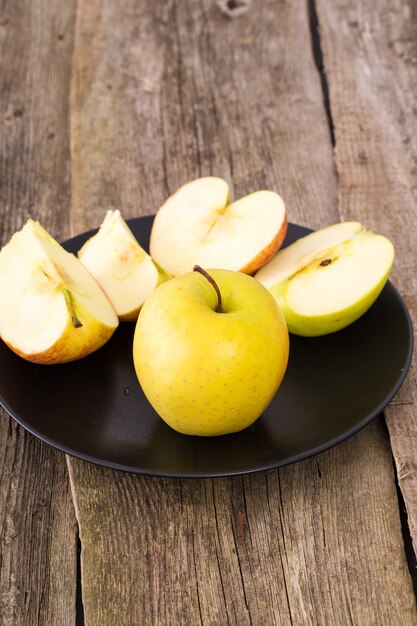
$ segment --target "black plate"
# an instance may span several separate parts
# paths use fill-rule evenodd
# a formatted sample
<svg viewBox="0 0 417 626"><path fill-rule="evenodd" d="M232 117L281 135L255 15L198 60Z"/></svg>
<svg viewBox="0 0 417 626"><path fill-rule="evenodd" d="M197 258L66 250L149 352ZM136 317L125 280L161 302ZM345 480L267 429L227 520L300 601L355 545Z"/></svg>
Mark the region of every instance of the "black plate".
<svg viewBox="0 0 417 626"><path fill-rule="evenodd" d="M407 308L395 288L388 282L376 303L360 320L342 331L320 338L291 337L289 366L280 390L267 410L253 426L241 433L214 438L190 437L176 433L159 418L145 398L135 376L132 358L133 324L122 324L106 346L83 360L59 366L39 366L21 360L0 341L0 402L17 422L44 441L71 455L105 466L131 472L163 476L206 477L245 473L280 466L309 457L348 438L379 414L399 389L409 367L412 353L412 328ZM132 219L129 224L141 244L147 249L153 217ZM289 244L311 231L290 223L285 245ZM67 249L76 253L94 230L64 242Z"/></svg>

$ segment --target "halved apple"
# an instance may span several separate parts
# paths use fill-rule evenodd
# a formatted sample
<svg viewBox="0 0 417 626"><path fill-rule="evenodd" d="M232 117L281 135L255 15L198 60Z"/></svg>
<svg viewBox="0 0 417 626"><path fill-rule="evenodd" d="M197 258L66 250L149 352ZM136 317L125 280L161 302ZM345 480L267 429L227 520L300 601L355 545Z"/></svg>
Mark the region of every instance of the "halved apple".
<svg viewBox="0 0 417 626"><path fill-rule="evenodd" d="M140 309L148 295L152 292L154 288L170 277L163 270L154 263L152 259L139 244L118 210L107 212L104 220L97 233L88 240L78 253L78 257L100 285L111 302L120 320L125 321L133 321L137 319Z"/></svg>
<svg viewBox="0 0 417 626"><path fill-rule="evenodd" d="M388 278L394 258L394 248L389 240L366 229L356 222L347 222L333 225L305 236L281 251L254 276L270 290L282 308L290 333L305 336L316 336L331 333L346 327L366 312L379 295Z"/></svg>
<svg viewBox="0 0 417 626"><path fill-rule="evenodd" d="M193 181L183 186L165 201L156 215L151 233L150 250L152 257L171 274L175 276L191 270L195 264L205 267L234 270L252 274L266 263L276 252L284 240L287 228L286 210L282 198L272 191L258 191L229 204L229 189L225 180L214 177L205 177Z"/></svg>
<svg viewBox="0 0 417 626"><path fill-rule="evenodd" d="M106 343L118 325L118 319L112 306L102 290L87 270L75 256L69 253L53 239L39 223L29 219L21 231L17 232L0 252L0 291L2 295L0 302L0 337L12 350L25 359L38 363L53 364L75 360L88 355Z"/></svg>

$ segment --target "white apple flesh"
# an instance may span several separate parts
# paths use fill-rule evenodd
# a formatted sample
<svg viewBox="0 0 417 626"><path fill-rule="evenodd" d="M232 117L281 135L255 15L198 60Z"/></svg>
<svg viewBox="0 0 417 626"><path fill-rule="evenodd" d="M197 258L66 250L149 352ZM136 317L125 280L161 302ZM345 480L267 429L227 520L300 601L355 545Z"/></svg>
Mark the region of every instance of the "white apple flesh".
<svg viewBox="0 0 417 626"><path fill-rule="evenodd" d="M207 270L218 286L221 297L221 311L218 310L218 297L216 291L204 276L196 272L187 273L163 284L149 296L140 313L135 331L133 351L136 372L144 393L158 414L174 429L184 434L206 436L220 435L240 431L254 422L271 402L282 380L287 366L289 347L288 331L282 313L270 293L253 278L240 273L224 270Z"/></svg>
<svg viewBox="0 0 417 626"><path fill-rule="evenodd" d="M256 278L270 290L283 310L290 332L301 336L317 336L331 333L339 330L354 322L366 312L374 302L383 288L389 276L394 257L394 247L388 239L365 229L358 222L347 222L330 226L300 239L280 252L256 274Z"/></svg>
<svg viewBox="0 0 417 626"><path fill-rule="evenodd" d="M16 233L0 253L0 289L2 296L0 303L0 337L15 352L29 361L48 364L61 363L84 357L101 347L110 338L118 324L116 313L100 287L76 257L66 251L35 221L29 219L22 230Z"/></svg>
<svg viewBox="0 0 417 626"><path fill-rule="evenodd" d="M133 321L137 319L140 310L148 295L162 282L168 277L166 273L154 263L152 259L140 245L122 217L119 210L107 212L104 220L97 233L88 240L78 253L78 257L100 285L108 297L121 321Z"/></svg>
<svg viewBox="0 0 417 626"><path fill-rule="evenodd" d="M284 240L287 228L286 210L282 198L274 192L265 190L256 192L229 204L229 189L225 180L214 177L205 177L188 183L167 199L156 215L151 233L150 250L152 257L169 273L176 276L191 270L195 264L205 267L214 267L252 274L269 260L276 252Z"/></svg>

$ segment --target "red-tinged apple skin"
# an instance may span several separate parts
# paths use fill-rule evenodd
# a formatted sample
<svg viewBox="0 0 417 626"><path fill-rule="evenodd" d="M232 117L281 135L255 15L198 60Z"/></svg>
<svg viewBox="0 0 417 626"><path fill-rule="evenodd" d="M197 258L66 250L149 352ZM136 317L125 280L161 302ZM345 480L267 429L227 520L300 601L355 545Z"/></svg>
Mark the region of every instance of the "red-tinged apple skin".
<svg viewBox="0 0 417 626"><path fill-rule="evenodd" d="M99 322L90 315L90 313L81 306L77 306L77 313L83 325L77 329L69 316L66 327L57 341L47 349L39 352L30 353L26 353L8 341L4 335L2 338L5 344L20 357L32 363L44 365L53 365L66 363L84 358L96 351L107 343L117 328L108 326Z"/></svg>
<svg viewBox="0 0 417 626"><path fill-rule="evenodd" d="M289 351L289 338L284 316L271 294L252 277L228 270L208 270L220 289L222 300L222 312L216 312L217 298L215 290L205 277L196 272L189 272L159 286L147 299L139 315L135 333L133 349L134 362L138 379L148 400L163 420L178 432L189 435L212 436L237 432L251 425L264 411L278 390L286 370Z"/></svg>
<svg viewBox="0 0 417 626"><path fill-rule="evenodd" d="M258 190L230 203L227 181L214 177L206 177L189 182L168 198L158 211L153 223L150 241L151 256L175 277L191 270L196 263L204 267L213 267L253 274L265 264L277 251L285 239L287 228L286 210L282 198L271 190Z"/></svg>
<svg viewBox="0 0 417 626"><path fill-rule="evenodd" d="M272 242L253 259L239 271L248 275L252 275L265 265L270 260L271 260L281 247L285 239L287 233L288 227L287 217L285 216L284 222L281 228Z"/></svg>
<svg viewBox="0 0 417 626"><path fill-rule="evenodd" d="M0 337L16 354L28 361L41 364L59 364L82 358L97 350L109 340L119 323L113 307L97 283L75 256L66 251L39 223L29 219L21 230L14 234L9 242L0 250L0 291L8 296L0 301Z"/></svg>

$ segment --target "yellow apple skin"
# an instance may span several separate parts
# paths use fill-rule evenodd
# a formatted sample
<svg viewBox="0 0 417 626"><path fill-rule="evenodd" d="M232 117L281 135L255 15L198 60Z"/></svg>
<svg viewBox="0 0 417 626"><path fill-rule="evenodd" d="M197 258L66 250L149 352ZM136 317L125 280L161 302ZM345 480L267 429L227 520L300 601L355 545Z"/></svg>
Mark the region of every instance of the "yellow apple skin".
<svg viewBox="0 0 417 626"><path fill-rule="evenodd" d="M191 435L212 436L237 432L251 425L264 411L276 393L286 370L289 352L289 338L284 316L271 294L252 277L230 270L207 270L219 286L222 297L222 312L216 312L217 296L213 287L204 276L196 272L189 272L159 286L147 299L140 313L135 332L133 348L134 363L138 379L147 398L161 418L178 432Z"/></svg>
<svg viewBox="0 0 417 626"><path fill-rule="evenodd" d="M80 320L82 320L82 326L78 328L75 327L69 313L67 323L62 333L57 341L47 349L40 352L26 353L8 341L6 336L2 336L3 341L18 355L28 361L39 364L50 365L65 363L83 358L91 354L103 346L112 337L117 325L109 326L99 321L84 307L81 304L74 301L74 307Z"/></svg>
<svg viewBox="0 0 417 626"><path fill-rule="evenodd" d="M286 320L289 332L296 335L308 337L320 336L336 332L348 326L360 318L372 305L378 297L386 283L390 273L390 269L378 284L362 298L351 305L341 310L324 315L301 315L288 306L286 300L285 295L289 280L286 280L270 289L270 291L280 306L282 310Z"/></svg>
<svg viewBox="0 0 417 626"><path fill-rule="evenodd" d="M267 287L282 308L290 333L302 336L318 336L333 333L344 328L354 322L368 310L380 294L389 276L395 255L394 247L390 240L365 228L357 222L346 222L332 225L303 237L278 253L272 261L258 272L256 278Z"/></svg>
<svg viewBox="0 0 417 626"><path fill-rule="evenodd" d="M39 223L29 219L21 230L13 235L12 239L0 250L0 292L7 296L0 301L0 337L16 354L29 361L41 364L59 364L85 357L103 346L111 337L119 323L116 313L102 290L90 274L75 256L66 251Z"/></svg>

